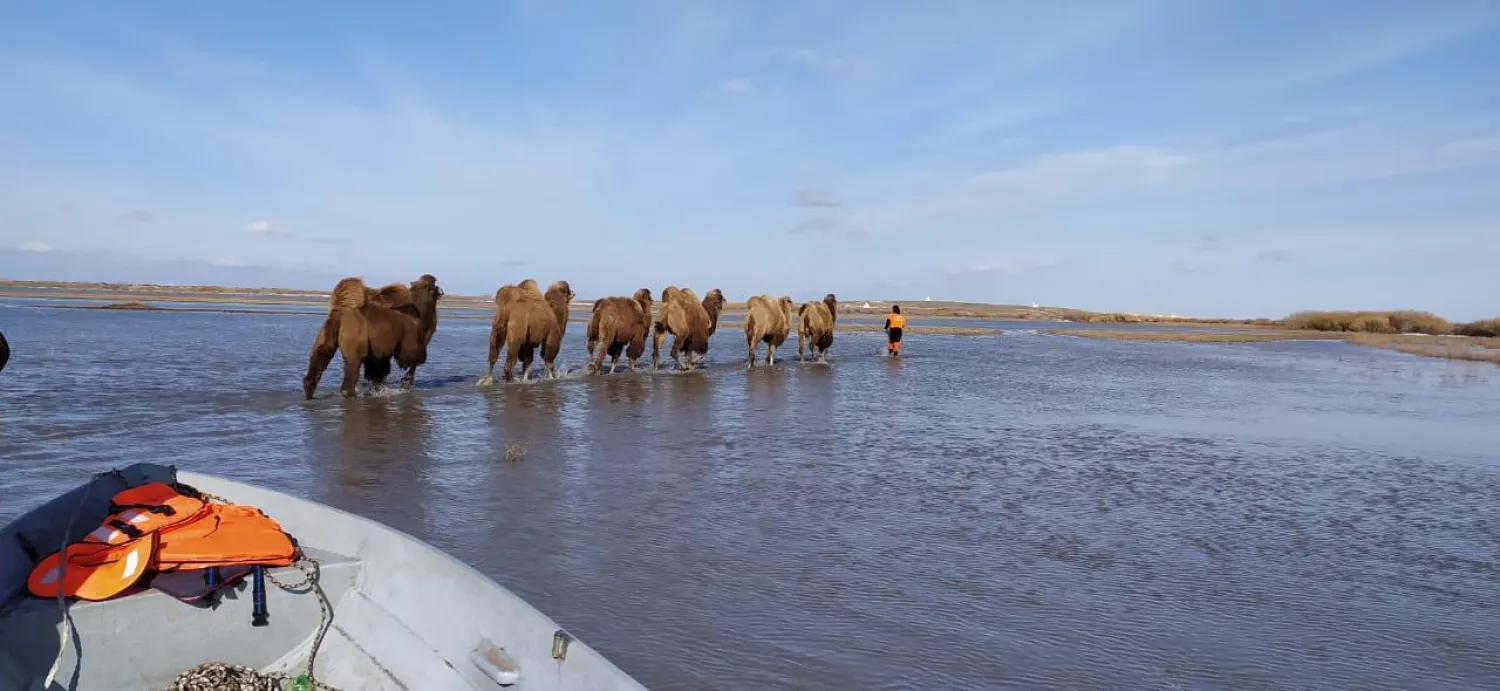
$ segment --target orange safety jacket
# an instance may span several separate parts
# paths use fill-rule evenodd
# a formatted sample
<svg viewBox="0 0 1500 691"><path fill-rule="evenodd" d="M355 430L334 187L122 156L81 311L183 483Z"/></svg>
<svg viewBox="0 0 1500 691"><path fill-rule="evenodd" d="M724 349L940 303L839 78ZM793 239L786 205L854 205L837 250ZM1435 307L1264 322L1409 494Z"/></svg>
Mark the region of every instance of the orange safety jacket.
<svg viewBox="0 0 1500 691"><path fill-rule="evenodd" d="M300 554L297 545L276 522L252 506L208 503L196 490L186 486L155 482L122 491L114 495L109 514L100 526L80 540L38 562L28 577L28 589L35 595L43 597L69 596L87 600L107 600L135 586L147 573L248 565L291 566Z"/></svg>
<svg viewBox="0 0 1500 691"><path fill-rule="evenodd" d="M891 313L887 315L888 328L895 329L897 328L902 329L906 328L907 322L906 316L902 314Z"/></svg>

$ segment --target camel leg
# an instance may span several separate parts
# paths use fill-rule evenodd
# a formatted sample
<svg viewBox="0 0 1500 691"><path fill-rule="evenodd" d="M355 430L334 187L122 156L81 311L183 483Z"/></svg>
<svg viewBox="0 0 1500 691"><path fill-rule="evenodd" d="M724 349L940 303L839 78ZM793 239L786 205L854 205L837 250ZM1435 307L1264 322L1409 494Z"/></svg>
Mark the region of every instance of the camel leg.
<svg viewBox="0 0 1500 691"><path fill-rule="evenodd" d="M615 374L620 358L621 357L617 354L612 356L609 370L608 369L609 374ZM632 362L631 368L633 372L634 367Z"/></svg>
<svg viewBox="0 0 1500 691"><path fill-rule="evenodd" d="M309 352L308 367L307 372L303 380L305 397L312 399L319 381L338 350L340 323L339 314L336 312L329 315L321 327Z"/></svg>
<svg viewBox="0 0 1500 691"><path fill-rule="evenodd" d="M344 375L340 390L341 395L346 398L353 398L356 394L356 388L362 359L350 357L345 353L344 362Z"/></svg>
<svg viewBox="0 0 1500 691"><path fill-rule="evenodd" d="M503 372L503 379L507 382L513 381L513 372L517 363L518 355L515 345L510 345L507 349L505 362Z"/></svg>
<svg viewBox="0 0 1500 691"><path fill-rule="evenodd" d="M601 331L598 335L597 340L590 346L590 362L589 371L591 374L599 372L602 368L604 359L608 350L614 342L614 335L612 332L607 334ZM613 373L613 366L609 372Z"/></svg>
<svg viewBox="0 0 1500 691"><path fill-rule="evenodd" d="M521 364L521 380L524 382L529 381L529 370L533 363L534 357L535 346L530 344L522 346L519 356Z"/></svg>
<svg viewBox="0 0 1500 691"><path fill-rule="evenodd" d="M676 364L676 368L680 371L684 370L691 369L691 363L684 363L682 359L683 343L681 338L676 338L673 343L670 351L670 355Z"/></svg>
<svg viewBox="0 0 1500 691"><path fill-rule="evenodd" d="M492 326L490 337L488 355L488 366L486 375L481 378L478 383L479 386L488 386L494 384L494 378L493 374L503 341L503 331Z"/></svg>
<svg viewBox="0 0 1500 691"><path fill-rule="evenodd" d="M666 337L666 333L661 324L657 324L653 332L652 365L653 370L659 369L659 356Z"/></svg>
<svg viewBox="0 0 1500 691"><path fill-rule="evenodd" d="M775 354L777 347L775 344L768 344L767 363L769 365L774 365L775 361Z"/></svg>
<svg viewBox="0 0 1500 691"><path fill-rule="evenodd" d="M747 334L747 369L754 368L757 355L757 340L753 334Z"/></svg>
<svg viewBox="0 0 1500 691"><path fill-rule="evenodd" d="M557 378L555 363L560 351L561 339L555 337L543 343L541 347L541 355L548 379L553 379Z"/></svg>
<svg viewBox="0 0 1500 691"><path fill-rule="evenodd" d="M334 348L314 348L309 355L308 369L303 381L306 399L312 399L320 379L326 368L331 362L336 351Z"/></svg>

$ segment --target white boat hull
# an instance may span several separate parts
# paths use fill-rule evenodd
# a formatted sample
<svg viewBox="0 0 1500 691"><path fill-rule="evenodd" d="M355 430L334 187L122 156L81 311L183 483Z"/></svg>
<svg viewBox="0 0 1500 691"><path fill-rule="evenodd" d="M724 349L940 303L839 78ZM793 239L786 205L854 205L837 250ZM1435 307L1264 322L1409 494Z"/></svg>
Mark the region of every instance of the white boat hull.
<svg viewBox="0 0 1500 691"><path fill-rule="evenodd" d="M181 471L177 480L235 503L257 506L274 519L321 565L320 583L332 606L332 623L317 652L315 672L319 681L346 690L508 689L576 691L644 688L592 649L571 637L546 615L462 562L399 531L352 514L269 490L216 477ZM68 517L79 505L82 486L19 518L0 532L0 689L38 689L55 662L58 668L53 689L161 689L186 669L207 661L226 662L269 672L302 673L323 613L316 595L267 586L270 626L251 627L249 586L231 592L214 608L194 607L153 589L104 602L71 602L74 639L59 658L62 613L55 601L30 596L24 583L34 561L58 549ZM123 487L170 478L170 468L143 463L95 480L86 508L78 513L71 538L76 539L101 523L110 496ZM297 569L275 569L269 572L288 584L302 578Z"/></svg>

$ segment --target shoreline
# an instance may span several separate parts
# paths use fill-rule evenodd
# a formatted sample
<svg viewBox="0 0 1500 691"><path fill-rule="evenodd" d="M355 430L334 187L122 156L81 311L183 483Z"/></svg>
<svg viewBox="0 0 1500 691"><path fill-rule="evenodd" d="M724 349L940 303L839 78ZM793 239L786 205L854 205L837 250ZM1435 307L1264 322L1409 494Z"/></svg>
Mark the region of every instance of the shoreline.
<svg viewBox="0 0 1500 691"><path fill-rule="evenodd" d="M25 299L135 301L199 303L311 305L326 303L328 291L278 288L248 288L213 286L170 286L135 283L96 283L0 280L0 298ZM1128 323L1169 324L1186 327L1207 326L1264 326L1269 320L1202 319L1168 315L1095 312L1070 308L920 300L858 300L840 300L839 316L882 318L892 304L900 304L907 315L914 318L1072 322L1083 323ZM493 295L466 295L449 293L443 298L446 306L479 309L492 307ZM728 302L721 314L743 315L747 310L744 302ZM592 299L577 299L575 310L592 303Z"/></svg>
<svg viewBox="0 0 1500 691"><path fill-rule="evenodd" d="M1463 336L1429 336L1413 334L1372 334L1368 333L1294 330L1280 330L1271 332L1219 333L1186 333L1161 331L1095 330L1081 329L1075 330L1052 329L1038 332L1050 336L1063 336L1121 341L1214 344L1249 343L1293 341L1334 341L1393 351L1418 356L1500 364L1500 338Z"/></svg>
<svg viewBox="0 0 1500 691"><path fill-rule="evenodd" d="M278 309L239 309L231 307L163 307L138 301L127 301L105 304L44 305L48 308L105 311L167 313L205 313L318 317L327 316L322 312ZM983 327L922 326L916 326L906 329L910 334L964 336L998 336L1003 333L1003 329ZM883 332L883 327L875 324L851 323L845 321L835 324L835 330L841 332ZM440 309L439 318L445 320L485 321L492 317L488 314L443 314ZM720 319L719 329L743 327L743 318ZM588 322L588 313L575 310L570 314L569 324Z"/></svg>

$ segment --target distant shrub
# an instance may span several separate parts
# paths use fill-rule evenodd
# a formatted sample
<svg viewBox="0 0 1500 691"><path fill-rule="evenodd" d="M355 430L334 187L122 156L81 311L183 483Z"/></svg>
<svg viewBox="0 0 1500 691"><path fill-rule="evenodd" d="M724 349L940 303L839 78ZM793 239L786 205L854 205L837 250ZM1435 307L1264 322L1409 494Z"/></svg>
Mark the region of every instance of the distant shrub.
<svg viewBox="0 0 1500 691"><path fill-rule="evenodd" d="M1284 322L1286 328L1306 330L1384 334L1417 333L1436 335L1452 333L1452 325L1442 318L1427 312L1409 311L1378 312L1330 311L1302 311L1289 316Z"/></svg>
<svg viewBox="0 0 1500 691"><path fill-rule="evenodd" d="M1454 329L1454 333L1465 336L1484 337L1500 337L1500 317L1490 319L1477 321L1469 323L1457 325Z"/></svg>
<svg viewBox="0 0 1500 691"><path fill-rule="evenodd" d="M1428 312L1412 311L1393 311L1386 316L1394 333L1420 333L1432 335L1441 335L1451 333L1452 325L1446 320Z"/></svg>

